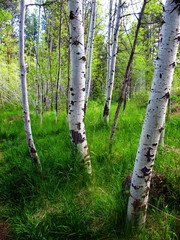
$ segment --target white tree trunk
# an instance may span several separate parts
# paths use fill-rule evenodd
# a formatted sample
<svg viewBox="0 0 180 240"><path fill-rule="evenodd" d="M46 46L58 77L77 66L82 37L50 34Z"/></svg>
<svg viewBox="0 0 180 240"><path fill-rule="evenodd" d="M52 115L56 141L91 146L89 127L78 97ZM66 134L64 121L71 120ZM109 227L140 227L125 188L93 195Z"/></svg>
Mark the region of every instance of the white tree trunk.
<svg viewBox="0 0 180 240"><path fill-rule="evenodd" d="M19 30L19 58L20 70L20 74L22 93L22 99L23 111L24 123L26 135L27 143L28 143L29 151L34 163L39 169L42 173L42 169L41 165L34 143L33 139L32 134L30 119L29 109L28 98L27 88L26 77L26 70L24 56L24 32L25 12L25 1L23 0L21 0L20 9L20 20L19 25L20 23Z"/></svg>
<svg viewBox="0 0 180 240"><path fill-rule="evenodd" d="M89 48L88 55L87 73L86 84L86 88L85 86L86 90L85 93L86 105L90 94L91 78L92 61L93 50L94 36L95 25L96 11L96 0L92 0L92 11L91 13L92 15L90 19L91 19L90 30Z"/></svg>
<svg viewBox="0 0 180 240"><path fill-rule="evenodd" d="M109 115L111 102L113 89L114 83L115 70L116 60L117 51L118 43L118 36L120 23L121 5L121 0L119 0L118 3L117 9L116 22L113 35L112 52L110 56L112 56L109 64L110 68L110 71L108 75L109 79L107 82L106 87L106 102L104 107L103 118L104 116L104 120L107 124L109 121Z"/></svg>
<svg viewBox="0 0 180 240"><path fill-rule="evenodd" d="M68 114L69 120L69 126L71 138L72 143L77 146L82 156L84 164L87 169L87 171L90 175L92 173L91 166L91 162L90 157L88 153L88 149L86 137L84 121L85 101L85 65L86 59L84 51L84 29L82 17L82 0L69 0L69 7L70 29L70 47L71 69L70 95L69 110Z"/></svg>
<svg viewBox="0 0 180 240"><path fill-rule="evenodd" d="M106 80L106 100L107 98L109 84L110 74L111 67L112 51L112 37L113 29L112 14L113 0L109 0L109 16L108 31L107 48L107 63Z"/></svg>
<svg viewBox="0 0 180 240"><path fill-rule="evenodd" d="M152 85L148 104L145 118L138 149L131 184L127 215L129 220L132 224L140 226L145 223L146 217L146 212L148 204L148 199L150 187L151 174L161 132L162 132L165 120L165 116L172 82L178 46L180 26L180 18L178 1L167 0L165 6L164 15L164 19L160 37L160 46L158 55L156 61L154 77Z"/></svg>

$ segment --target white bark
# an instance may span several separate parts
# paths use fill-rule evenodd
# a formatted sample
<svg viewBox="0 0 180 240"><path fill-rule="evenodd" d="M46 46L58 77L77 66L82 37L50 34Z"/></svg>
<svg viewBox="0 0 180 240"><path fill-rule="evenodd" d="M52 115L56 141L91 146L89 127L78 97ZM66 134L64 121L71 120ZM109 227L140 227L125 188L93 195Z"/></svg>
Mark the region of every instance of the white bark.
<svg viewBox="0 0 180 240"><path fill-rule="evenodd" d="M167 0L165 5L164 16L164 21L161 32L160 45L158 56L156 60L154 79L152 85L148 104L145 118L138 149L132 178L128 208L128 213L127 213L129 221L140 226L145 223L147 206L150 187L151 174L161 132L162 132L165 120L165 116L172 82L178 46L180 28L180 20L179 7L177 1Z"/></svg>
<svg viewBox="0 0 180 240"><path fill-rule="evenodd" d="M112 14L113 0L109 0L109 15L108 32L107 49L107 63L106 80L106 100L107 98L109 83L111 66L112 52L112 35L113 31Z"/></svg>
<svg viewBox="0 0 180 240"><path fill-rule="evenodd" d="M86 87L85 86L86 90L85 95L86 101L86 105L90 94L91 78L92 61L93 50L94 36L95 25L96 11L96 0L92 0L92 11L91 13L92 15L90 19L91 22L90 27L89 48L88 59L87 70Z"/></svg>
<svg viewBox="0 0 180 240"><path fill-rule="evenodd" d="M20 74L22 93L22 99L23 111L24 123L26 135L26 137L29 149L30 154L33 160L34 164L36 164L40 171L42 172L42 168L41 165L34 143L33 139L32 134L30 119L29 109L28 98L27 88L26 77L26 71L24 55L24 32L25 12L25 1L23 0L21 0L20 11L20 20L19 25L20 23L19 30L19 58L20 70Z"/></svg>
<svg viewBox="0 0 180 240"><path fill-rule="evenodd" d="M109 76L107 77L109 78L106 85L106 103L105 103L103 115L104 119L104 120L107 124L109 120L109 115L111 102L113 89L114 83L115 70L116 60L117 51L118 43L118 36L120 23L121 5L121 0L119 0L118 3L117 9L116 22L113 34L112 51L111 56L110 54L111 60L109 64L110 68Z"/></svg>
<svg viewBox="0 0 180 240"><path fill-rule="evenodd" d="M85 101L85 65L86 59L84 53L84 29L82 17L82 0L69 0L69 5L70 27L70 47L71 69L70 95L69 110L68 114L69 118L69 126L71 138L72 143L77 146L82 156L84 164L87 169L87 171L90 175L92 173L91 166L91 162L90 157L88 153L88 149L86 137L84 121Z"/></svg>

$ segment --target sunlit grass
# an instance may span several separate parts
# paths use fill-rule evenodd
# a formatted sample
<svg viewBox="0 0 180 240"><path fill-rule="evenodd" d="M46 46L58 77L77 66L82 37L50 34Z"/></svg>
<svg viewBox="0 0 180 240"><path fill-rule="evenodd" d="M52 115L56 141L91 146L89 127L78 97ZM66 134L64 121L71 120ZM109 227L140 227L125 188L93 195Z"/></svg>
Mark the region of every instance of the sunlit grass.
<svg viewBox="0 0 180 240"><path fill-rule="evenodd" d="M166 203L163 197L156 200L156 206L161 212L149 205L146 228L139 234L134 235L125 227L128 190L123 189L122 184L128 174L132 171L137 149L145 112L145 108L137 106L134 102L129 101L125 112L121 112L111 152L109 150L109 141L112 122L117 103L113 103L109 126L104 125L102 117L103 105L99 102L89 101L86 118L86 130L93 171L92 177L87 177L80 162L80 158L76 155L72 148L69 135L68 124L66 120L66 112L60 111L57 124L54 119L54 112L45 112L42 127L40 123L40 119L32 113L31 118L34 139L43 168L43 177L37 174L30 159L26 142L21 110L1 110L0 143L0 167L0 190L1 216L8 219L12 230L12 239L32 240L76 239L113 239L146 239L177 239L177 221L172 217L167 217L166 213L176 216L178 206L176 197L172 200L174 204ZM180 120L178 116L171 116L167 121L166 127L165 148L159 150L155 164L155 170L165 175L176 196L178 189L178 179L179 139L178 135Z"/></svg>

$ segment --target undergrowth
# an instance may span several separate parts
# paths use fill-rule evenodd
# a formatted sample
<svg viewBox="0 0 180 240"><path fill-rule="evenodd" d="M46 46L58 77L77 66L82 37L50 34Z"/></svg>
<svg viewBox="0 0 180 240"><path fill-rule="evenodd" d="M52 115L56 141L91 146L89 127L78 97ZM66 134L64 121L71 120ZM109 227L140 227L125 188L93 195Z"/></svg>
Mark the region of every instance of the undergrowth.
<svg viewBox="0 0 180 240"><path fill-rule="evenodd" d="M0 123L0 202L1 222L10 226L9 239L18 240L37 240L72 239L93 240L107 239L116 240L120 239L155 240L178 239L178 205L177 201L178 191L178 161L180 154L180 139L178 135L180 124L179 116L172 116L167 119L165 141L166 147L159 149L155 164L155 170L166 177L168 189L171 188L171 196L152 196L148 210L146 227L139 233L130 231L126 226L126 210L129 191L123 188L123 182L132 170L138 145L145 112L144 106L140 108L133 102L128 102L125 112L121 112L112 150L109 152L109 139L114 112L117 104L113 102L109 128L102 123L102 104L95 102L89 102L86 119L86 130L93 171L92 177L87 177L80 163L80 159L72 149L65 112L60 112L56 124L53 111L44 113L43 125L40 127L40 119L32 113L31 117L33 134L37 150L43 166L43 177L37 174L33 166L28 152L25 135L21 110L5 109L1 110Z"/></svg>

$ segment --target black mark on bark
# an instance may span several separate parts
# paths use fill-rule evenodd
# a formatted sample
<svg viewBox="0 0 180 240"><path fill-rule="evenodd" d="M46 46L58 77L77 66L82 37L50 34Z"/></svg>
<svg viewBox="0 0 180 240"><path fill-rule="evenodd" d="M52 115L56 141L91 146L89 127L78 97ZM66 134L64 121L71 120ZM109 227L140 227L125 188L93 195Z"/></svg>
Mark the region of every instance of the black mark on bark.
<svg viewBox="0 0 180 240"><path fill-rule="evenodd" d="M147 158L147 162L148 162L152 161L152 157L154 157L154 154L152 154L149 152L153 149L150 147L148 147L148 149L145 155L143 155Z"/></svg>
<svg viewBox="0 0 180 240"><path fill-rule="evenodd" d="M76 40L73 42L72 41L72 45L76 45L76 46L80 44L82 45L82 43Z"/></svg>
<svg viewBox="0 0 180 240"><path fill-rule="evenodd" d="M107 103L106 103L104 108L103 117L106 116L110 115L109 114L109 109Z"/></svg>
<svg viewBox="0 0 180 240"><path fill-rule="evenodd" d="M163 98L169 99L170 97L170 93L168 92L162 97L161 96L161 100Z"/></svg>
<svg viewBox="0 0 180 240"><path fill-rule="evenodd" d="M86 58L87 57L83 56L78 60L81 60L85 62L86 60Z"/></svg>
<svg viewBox="0 0 180 240"><path fill-rule="evenodd" d="M134 209L135 210L139 210L141 208L141 204L142 204L140 199L135 199L133 203L132 204L132 205Z"/></svg>
<svg viewBox="0 0 180 240"><path fill-rule="evenodd" d="M71 12L70 10L70 16L69 16L71 20L75 19L75 15L72 10Z"/></svg>
<svg viewBox="0 0 180 240"><path fill-rule="evenodd" d="M151 169L148 169L145 165L145 167L141 169L141 170L144 175L144 176L148 176L151 172Z"/></svg>
<svg viewBox="0 0 180 240"><path fill-rule="evenodd" d="M85 139L81 136L83 135L77 131L73 130L70 131L71 133L72 142L75 144L78 144L83 143Z"/></svg>
<svg viewBox="0 0 180 240"><path fill-rule="evenodd" d="M32 154L36 153L36 149L33 147L30 148L31 153L34 153Z"/></svg>
<svg viewBox="0 0 180 240"><path fill-rule="evenodd" d="M74 125L77 125L77 129L80 130L81 128L81 123L80 122Z"/></svg>
<svg viewBox="0 0 180 240"><path fill-rule="evenodd" d="M157 143L153 143L155 144L152 144L152 146L157 146Z"/></svg>
<svg viewBox="0 0 180 240"><path fill-rule="evenodd" d="M137 186L133 185L133 184L132 182L132 187L136 190L137 190L141 187L139 186Z"/></svg>
<svg viewBox="0 0 180 240"><path fill-rule="evenodd" d="M175 62L172 63L168 66L172 66L174 68L176 64L175 63Z"/></svg>
<svg viewBox="0 0 180 240"><path fill-rule="evenodd" d="M161 127L159 130L160 133L163 131L164 127Z"/></svg>
<svg viewBox="0 0 180 240"><path fill-rule="evenodd" d="M149 133L148 135L147 133L147 139L151 138L150 137Z"/></svg>

